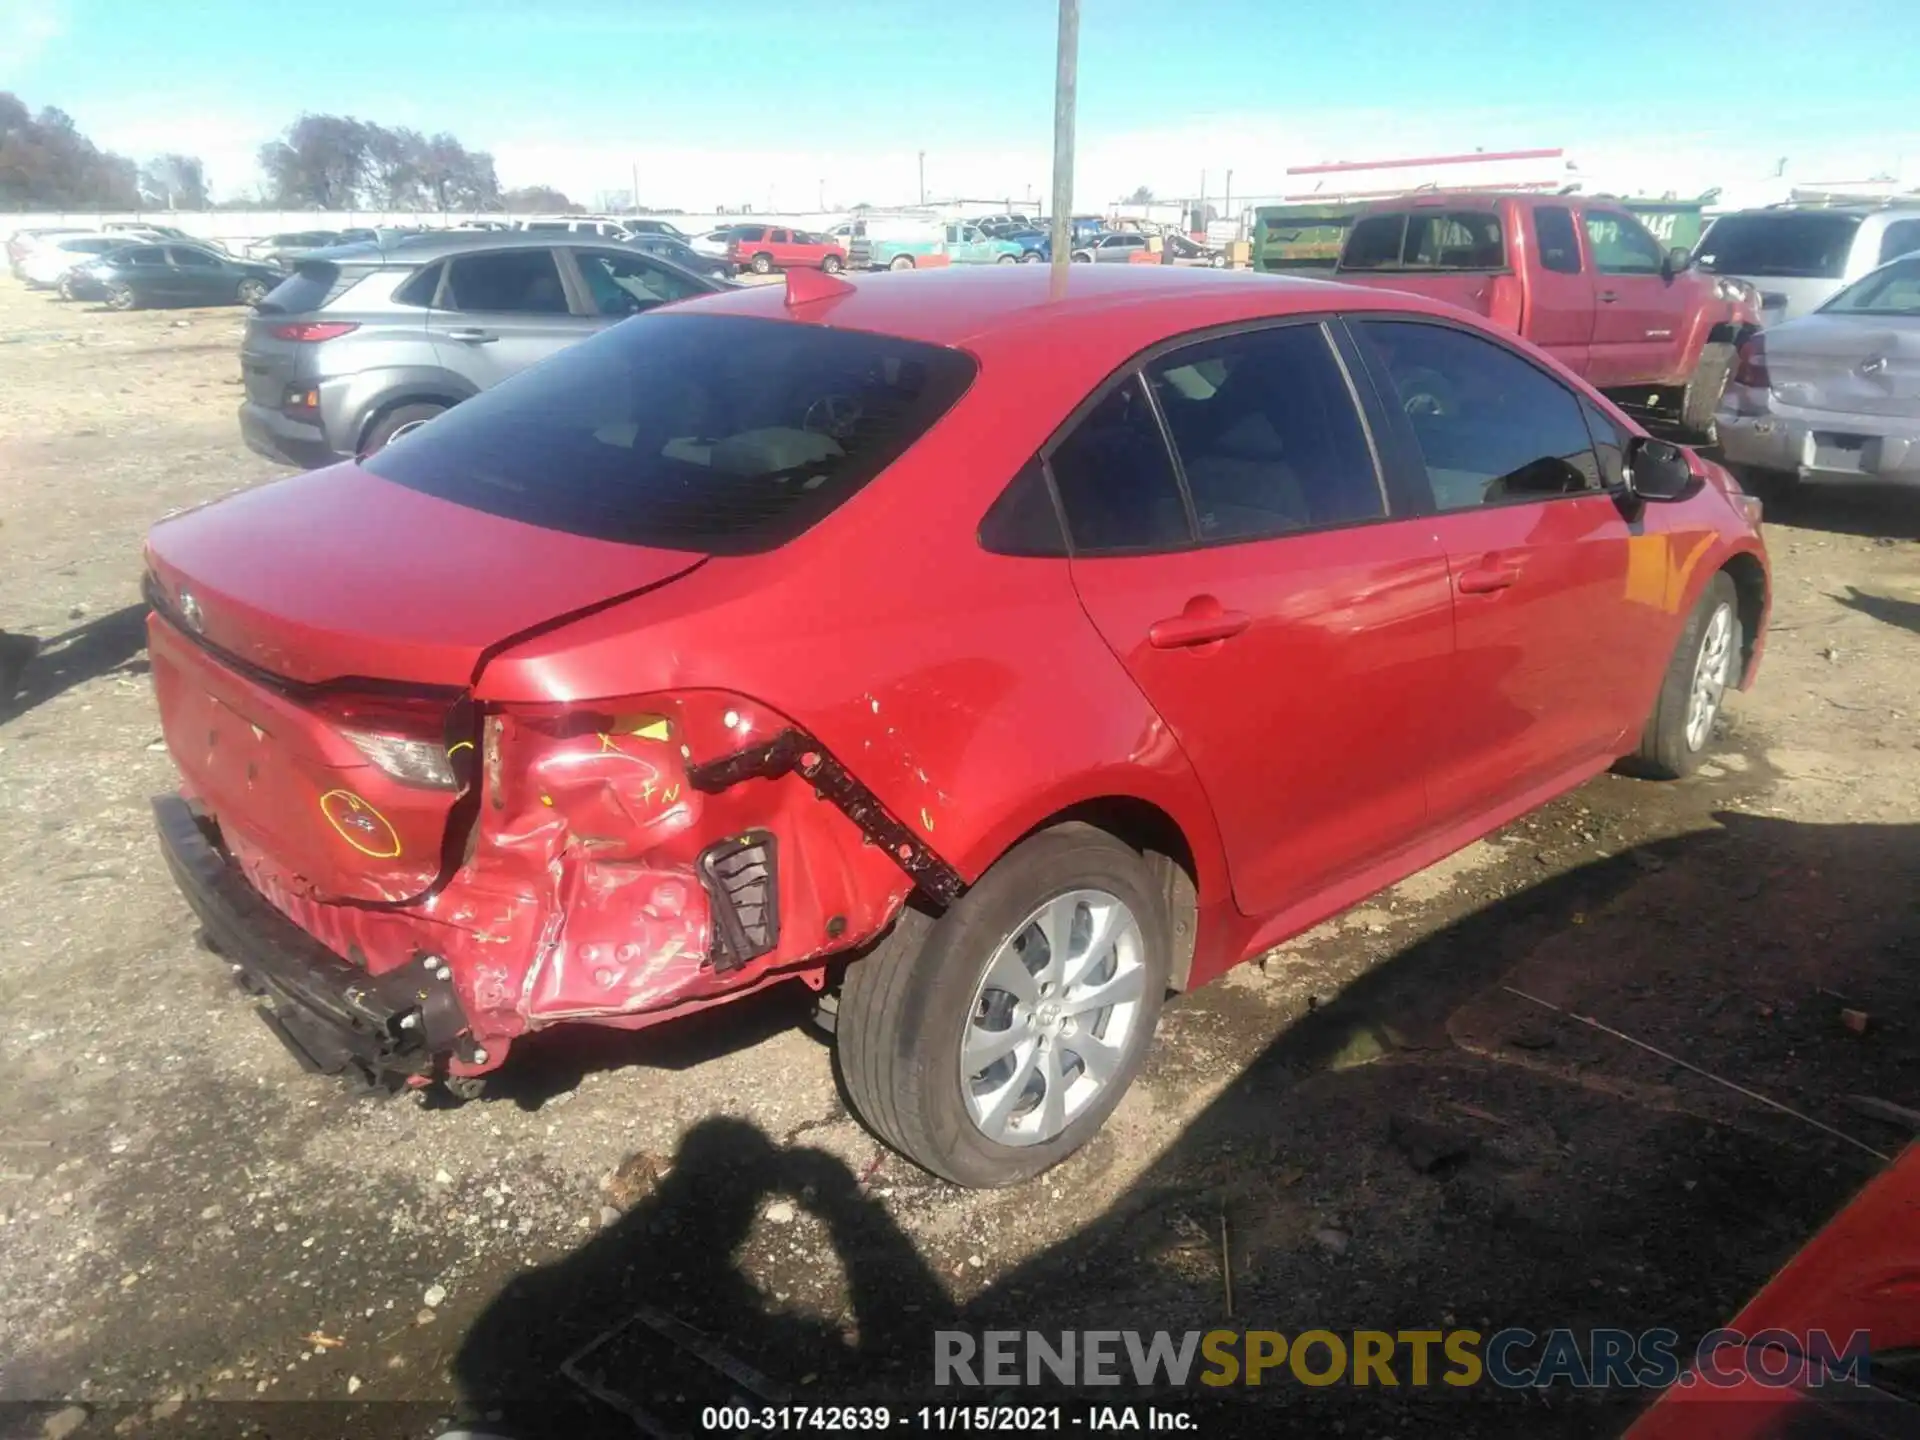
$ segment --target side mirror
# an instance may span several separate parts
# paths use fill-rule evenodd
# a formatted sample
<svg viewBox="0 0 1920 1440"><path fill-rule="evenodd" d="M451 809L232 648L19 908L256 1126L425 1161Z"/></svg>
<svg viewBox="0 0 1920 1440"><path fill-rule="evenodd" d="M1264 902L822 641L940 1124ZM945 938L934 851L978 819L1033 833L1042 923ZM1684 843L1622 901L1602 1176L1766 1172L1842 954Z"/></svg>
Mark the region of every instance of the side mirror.
<svg viewBox="0 0 1920 1440"><path fill-rule="evenodd" d="M1630 440L1625 453L1625 488L1627 493L1637 499L1650 502L1671 502L1687 498L1701 483L1693 470L1686 451L1677 445L1643 436L1636 436Z"/></svg>
<svg viewBox="0 0 1920 1440"><path fill-rule="evenodd" d="M1666 252L1663 262L1663 273L1669 278L1686 271L1691 266L1691 252L1684 247L1673 247Z"/></svg>

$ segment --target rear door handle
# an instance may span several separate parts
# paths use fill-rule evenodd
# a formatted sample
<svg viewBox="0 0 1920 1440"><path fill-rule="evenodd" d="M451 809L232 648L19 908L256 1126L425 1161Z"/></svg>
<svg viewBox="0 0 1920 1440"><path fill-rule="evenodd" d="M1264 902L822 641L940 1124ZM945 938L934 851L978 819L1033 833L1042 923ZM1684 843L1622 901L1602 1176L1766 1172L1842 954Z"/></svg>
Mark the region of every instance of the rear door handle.
<svg viewBox="0 0 1920 1440"><path fill-rule="evenodd" d="M1617 293L1612 291L1603 291L1598 294L1597 298L1600 303L1607 304L1611 304L1616 302L1618 298Z"/></svg>
<svg viewBox="0 0 1920 1440"><path fill-rule="evenodd" d="M450 339L472 344L491 343L499 338L496 333L476 328L454 328L445 332Z"/></svg>
<svg viewBox="0 0 1920 1440"><path fill-rule="evenodd" d="M1519 571L1511 567L1499 565L1488 565L1465 570L1458 575L1457 586L1462 594L1486 594L1509 588L1515 584L1519 577Z"/></svg>
<svg viewBox="0 0 1920 1440"><path fill-rule="evenodd" d="M1246 631L1251 626L1251 615L1238 611L1217 610L1210 613L1188 613L1160 620L1151 625L1148 634L1150 644L1155 648L1164 649L1196 647L1232 638Z"/></svg>

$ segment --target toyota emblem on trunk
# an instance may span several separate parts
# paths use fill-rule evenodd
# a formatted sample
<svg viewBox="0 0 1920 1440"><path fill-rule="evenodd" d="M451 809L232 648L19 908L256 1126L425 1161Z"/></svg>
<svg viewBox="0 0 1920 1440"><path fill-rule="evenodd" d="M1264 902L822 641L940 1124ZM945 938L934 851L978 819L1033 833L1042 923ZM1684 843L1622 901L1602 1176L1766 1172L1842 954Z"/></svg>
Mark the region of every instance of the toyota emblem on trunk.
<svg viewBox="0 0 1920 1440"><path fill-rule="evenodd" d="M189 591L181 590L178 596L178 604L182 620L193 632L203 634L205 630L205 621L201 606L195 597Z"/></svg>

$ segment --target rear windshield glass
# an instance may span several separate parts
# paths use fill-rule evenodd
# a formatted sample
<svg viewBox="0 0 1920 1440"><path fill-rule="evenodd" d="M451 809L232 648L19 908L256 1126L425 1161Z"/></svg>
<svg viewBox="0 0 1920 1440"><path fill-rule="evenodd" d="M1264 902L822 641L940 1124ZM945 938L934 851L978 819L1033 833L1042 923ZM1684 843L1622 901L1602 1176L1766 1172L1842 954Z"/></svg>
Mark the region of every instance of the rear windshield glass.
<svg viewBox="0 0 1920 1440"><path fill-rule="evenodd" d="M1820 308L1823 313L1871 314L1904 317L1920 316L1920 255L1888 264L1842 291Z"/></svg>
<svg viewBox="0 0 1920 1440"><path fill-rule="evenodd" d="M706 553L742 553L772 548L803 532L902 454L964 393L976 369L961 351L868 333L756 318L681 313L635 317L481 393L369 458L365 468L399 485L505 518L597 539Z"/></svg>
<svg viewBox="0 0 1920 1440"><path fill-rule="evenodd" d="M1699 246L1697 261L1703 269L1731 275L1834 279L1843 276L1859 218L1841 214L1781 213L1724 216L1714 221Z"/></svg>
<svg viewBox="0 0 1920 1440"><path fill-rule="evenodd" d="M295 314L319 310L346 291L375 267L361 266L344 266L326 261L309 260L299 263L292 273L276 287L257 309L262 313Z"/></svg>

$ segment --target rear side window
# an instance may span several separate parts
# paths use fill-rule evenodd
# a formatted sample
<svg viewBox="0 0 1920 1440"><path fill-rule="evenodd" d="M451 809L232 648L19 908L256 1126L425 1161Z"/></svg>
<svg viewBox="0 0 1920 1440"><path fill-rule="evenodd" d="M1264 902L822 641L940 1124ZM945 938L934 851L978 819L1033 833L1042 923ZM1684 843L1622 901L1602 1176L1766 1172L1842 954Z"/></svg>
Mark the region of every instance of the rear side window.
<svg viewBox="0 0 1920 1440"><path fill-rule="evenodd" d="M447 308L471 312L551 314L568 314L568 304L555 259L549 250L541 248L461 256L449 261L448 283L443 301Z"/></svg>
<svg viewBox="0 0 1920 1440"><path fill-rule="evenodd" d="M1883 233L1878 261L1884 263L1920 249L1920 218L1894 222L1888 225Z"/></svg>
<svg viewBox="0 0 1920 1440"><path fill-rule="evenodd" d="M1043 463L1037 457L1024 467L998 498L981 522L978 536L981 546L992 554L1027 557L1058 557L1067 554L1064 535L1048 484Z"/></svg>
<svg viewBox="0 0 1920 1440"><path fill-rule="evenodd" d="M1173 548L1191 543L1192 530L1163 434L1137 376L1131 377L1108 393L1054 449L1049 463L1076 552L1129 551Z"/></svg>
<svg viewBox="0 0 1920 1440"><path fill-rule="evenodd" d="M1394 390L1420 449L1436 509L1443 512L1579 493L1598 488L1601 473L1580 401L1575 394L1515 353L1489 339L1439 325L1397 321L1362 321L1356 326Z"/></svg>
<svg viewBox="0 0 1920 1440"><path fill-rule="evenodd" d="M743 242L757 242L762 240L766 233L764 227L736 227L731 233L731 239Z"/></svg>
<svg viewBox="0 0 1920 1440"><path fill-rule="evenodd" d="M436 263L424 267L395 291L393 298L396 303L425 308L432 305L445 268L444 263Z"/></svg>
<svg viewBox="0 0 1920 1440"><path fill-rule="evenodd" d="M1399 266L1407 215L1397 213L1368 216L1356 222L1349 232L1339 263L1340 268L1354 270L1393 268Z"/></svg>
<svg viewBox="0 0 1920 1440"><path fill-rule="evenodd" d="M165 251L159 246L134 247L120 255L120 264L141 267L161 267L167 264Z"/></svg>
<svg viewBox="0 0 1920 1440"><path fill-rule="evenodd" d="M1542 268L1553 273L1578 274L1582 268L1581 256L1571 211L1563 206L1539 206L1534 209L1533 214Z"/></svg>
<svg viewBox="0 0 1920 1440"><path fill-rule="evenodd" d="M539 222L528 222L523 229L530 233L565 233L571 231L572 227L571 222Z"/></svg>
<svg viewBox="0 0 1920 1440"><path fill-rule="evenodd" d="M1323 330L1317 325L1291 325L1207 341L1172 354L1147 369L1187 482L1201 541L1248 539L1377 518L1385 514L1384 496L1359 415Z"/></svg>
<svg viewBox="0 0 1920 1440"><path fill-rule="evenodd" d="M368 467L393 483L522 523L615 542L708 553L745 553L773 548L810 527L904 453L964 393L976 370L963 352L877 334L747 317L662 313L609 329L471 398L368 460Z"/></svg>
<svg viewBox="0 0 1920 1440"><path fill-rule="evenodd" d="M1456 270L1496 270L1505 266L1504 244L1498 215L1485 212L1425 212L1409 216L1401 263L1411 267Z"/></svg>
<svg viewBox="0 0 1920 1440"><path fill-rule="evenodd" d="M182 246L171 246L169 253L174 264L182 267L218 268L220 262L209 252L192 247Z"/></svg>
<svg viewBox="0 0 1920 1440"><path fill-rule="evenodd" d="M1698 261L1704 269L1737 276L1842 279L1860 221L1856 216L1802 212L1777 212L1724 216L1714 221L1698 248Z"/></svg>

